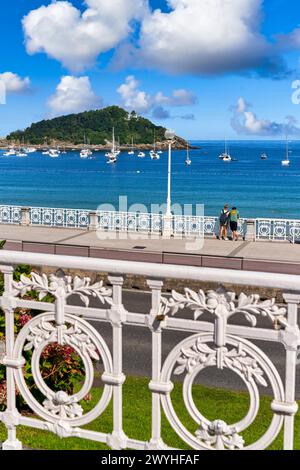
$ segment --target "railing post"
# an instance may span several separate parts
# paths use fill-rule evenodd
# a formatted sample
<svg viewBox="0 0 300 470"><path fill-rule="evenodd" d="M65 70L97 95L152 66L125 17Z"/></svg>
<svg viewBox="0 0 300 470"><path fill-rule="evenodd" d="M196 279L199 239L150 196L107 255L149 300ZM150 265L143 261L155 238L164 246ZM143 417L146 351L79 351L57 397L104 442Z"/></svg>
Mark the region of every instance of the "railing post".
<svg viewBox="0 0 300 470"><path fill-rule="evenodd" d="M163 238L168 239L169 239L174 236L174 231L173 224L174 216L172 215L165 214L162 219L162 234Z"/></svg>
<svg viewBox="0 0 300 470"><path fill-rule="evenodd" d="M111 323L113 330L113 374L112 383L114 387L113 392L113 433L109 436L107 444L114 450L120 450L126 448L128 439L123 430L123 411L122 407L123 403L122 392L122 387L126 379L125 375L123 374L122 355L122 326L126 319L126 311L122 303L122 289L124 281L124 277L120 276L111 275L107 278L113 287L113 306L108 312L108 318Z"/></svg>
<svg viewBox="0 0 300 470"><path fill-rule="evenodd" d="M245 241L249 241L251 242L256 241L256 221L253 219L248 219L245 221L246 227L246 232L244 237Z"/></svg>
<svg viewBox="0 0 300 470"><path fill-rule="evenodd" d="M297 354L300 343L300 331L298 325L298 306L300 303L300 291L299 294L295 293L284 293L283 297L288 306L288 325L282 335L283 343L286 350L286 367L285 390L285 400L288 407L285 417L284 436L284 450L293 450L294 446L294 428L295 414L297 413L298 407L295 396L296 382Z"/></svg>
<svg viewBox="0 0 300 470"><path fill-rule="evenodd" d="M88 230L94 231L98 229L99 224L98 223L98 213L96 211L93 211L89 212L89 223Z"/></svg>
<svg viewBox="0 0 300 470"><path fill-rule="evenodd" d="M16 429L19 423L19 413L16 407L16 390L14 376L14 369L17 367L22 367L24 363L17 364L13 357L14 343L14 316L15 300L12 295L13 267L7 267L1 270L4 274L4 278L5 290L2 299L2 306L5 316L5 355L2 362L6 367L7 397L7 407L5 411L2 415L2 421L5 425L7 430L7 440L3 443L2 448L4 450L22 450L22 443L17 438L16 433Z"/></svg>
<svg viewBox="0 0 300 470"><path fill-rule="evenodd" d="M161 385L162 344L162 324L157 319L161 298L161 292L163 284L163 281L156 279L148 279L147 283L151 290L152 294L152 308L148 318L149 327L152 333L152 379L149 385L149 388L152 393L152 429L151 440L146 446L146 450L161 450L167 448L161 437L161 401L160 396L164 391Z"/></svg>
<svg viewBox="0 0 300 470"><path fill-rule="evenodd" d="M30 226L30 208L28 207L22 207L21 210L21 226Z"/></svg>

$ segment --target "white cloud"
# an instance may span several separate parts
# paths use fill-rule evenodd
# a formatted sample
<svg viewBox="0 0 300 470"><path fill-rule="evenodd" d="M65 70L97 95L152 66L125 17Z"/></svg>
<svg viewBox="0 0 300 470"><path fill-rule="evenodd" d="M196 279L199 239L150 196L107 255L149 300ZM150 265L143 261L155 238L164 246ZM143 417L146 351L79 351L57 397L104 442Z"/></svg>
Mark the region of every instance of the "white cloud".
<svg viewBox="0 0 300 470"><path fill-rule="evenodd" d="M85 0L86 10L82 13L68 1L58 1L54 0L50 5L41 7L31 11L23 19L23 25L27 50L29 54L44 52L49 56L59 61L70 70L79 71L93 64L99 55L117 46L131 31L131 20L140 18L146 10L146 0Z"/></svg>
<svg viewBox="0 0 300 470"><path fill-rule="evenodd" d="M0 73L0 81L5 84L5 89L7 93L16 93L21 92L27 90L30 86L30 81L29 77L22 78L18 75L14 73L10 72L3 72L5 73Z"/></svg>
<svg viewBox="0 0 300 470"><path fill-rule="evenodd" d="M135 110L138 113L148 113L152 112L153 117L160 119L166 119L171 117L170 112L164 108L164 106L171 107L177 107L190 106L196 104L197 100L197 96L191 91L184 89L178 89L173 91L170 96L166 96L161 92L157 92L154 96L140 89L140 82L132 75L127 77L125 81L117 90L121 98L121 104L129 111Z"/></svg>
<svg viewBox="0 0 300 470"><path fill-rule="evenodd" d="M233 115L231 122L232 127L238 134L245 135L249 135L267 137L276 137L274 136L282 137L287 135L290 136L300 136L300 128L296 119L291 116L286 117L286 122L280 123L265 119L258 118L254 112L250 110L251 105L244 100L244 98L239 98L237 105L232 107Z"/></svg>
<svg viewBox="0 0 300 470"><path fill-rule="evenodd" d="M150 95L143 91L139 90L139 83L134 76L128 76L125 81L117 90L121 97L123 106L130 111L133 110L139 113L148 113L152 106L152 99Z"/></svg>
<svg viewBox="0 0 300 470"><path fill-rule="evenodd" d="M192 92L188 90L184 89L177 89L173 91L171 96L165 96L162 92L158 92L155 97L155 101L158 105L165 104L163 105L174 106L187 106L196 104L197 100L197 96Z"/></svg>
<svg viewBox="0 0 300 470"><path fill-rule="evenodd" d="M48 105L51 111L51 115L55 116L65 114L76 113L98 108L101 103L101 99L96 95L92 89L90 81L88 77L63 76L55 91L48 101Z"/></svg>
<svg viewBox="0 0 300 470"><path fill-rule="evenodd" d="M263 0L168 0L171 11L166 13L158 10L146 15L142 23L140 45L144 63L149 67L157 67L169 72L211 74L250 69L256 67L271 66L270 57L274 52L259 31Z"/></svg>

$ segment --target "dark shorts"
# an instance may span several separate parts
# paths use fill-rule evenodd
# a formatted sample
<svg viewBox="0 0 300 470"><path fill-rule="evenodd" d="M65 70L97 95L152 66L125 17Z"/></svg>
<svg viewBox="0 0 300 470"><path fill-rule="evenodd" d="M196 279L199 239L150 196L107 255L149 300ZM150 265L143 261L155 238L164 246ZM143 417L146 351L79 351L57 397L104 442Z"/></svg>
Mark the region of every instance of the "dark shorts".
<svg viewBox="0 0 300 470"><path fill-rule="evenodd" d="M233 221L231 221L230 224L230 228L232 232L236 232L238 229L238 223Z"/></svg>

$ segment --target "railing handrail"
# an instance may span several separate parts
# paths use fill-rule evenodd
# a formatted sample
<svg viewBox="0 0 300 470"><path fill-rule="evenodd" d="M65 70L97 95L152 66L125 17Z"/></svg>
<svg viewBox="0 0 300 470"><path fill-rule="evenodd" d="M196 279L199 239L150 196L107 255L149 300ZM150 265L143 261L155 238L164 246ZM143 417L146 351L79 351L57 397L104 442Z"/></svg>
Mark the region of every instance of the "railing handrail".
<svg viewBox="0 0 300 470"><path fill-rule="evenodd" d="M225 269L188 266L130 261L115 260L111 259L85 258L72 256L32 253L23 253L11 251L2 251L0 255L0 265L8 265L27 264L40 267L45 266L69 269L78 269L83 271L100 272L104 272L112 274L137 275L158 279L163 278L168 278L231 284L244 285L249 285L255 287L264 287L280 289L292 292L300 292L300 276L295 275L246 271L241 271Z"/></svg>

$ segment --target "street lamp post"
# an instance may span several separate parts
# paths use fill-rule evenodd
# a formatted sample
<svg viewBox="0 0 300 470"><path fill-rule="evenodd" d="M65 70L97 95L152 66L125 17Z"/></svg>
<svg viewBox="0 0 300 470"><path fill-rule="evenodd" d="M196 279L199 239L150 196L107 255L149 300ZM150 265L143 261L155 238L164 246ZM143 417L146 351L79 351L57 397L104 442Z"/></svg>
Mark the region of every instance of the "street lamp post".
<svg viewBox="0 0 300 470"><path fill-rule="evenodd" d="M168 141L168 183L167 204L167 208L165 216L164 214L163 229L163 238L170 238L173 234L173 226L172 222L173 220L173 216L171 210L171 173L172 151L172 143L176 133L172 130L166 130L165 136Z"/></svg>

